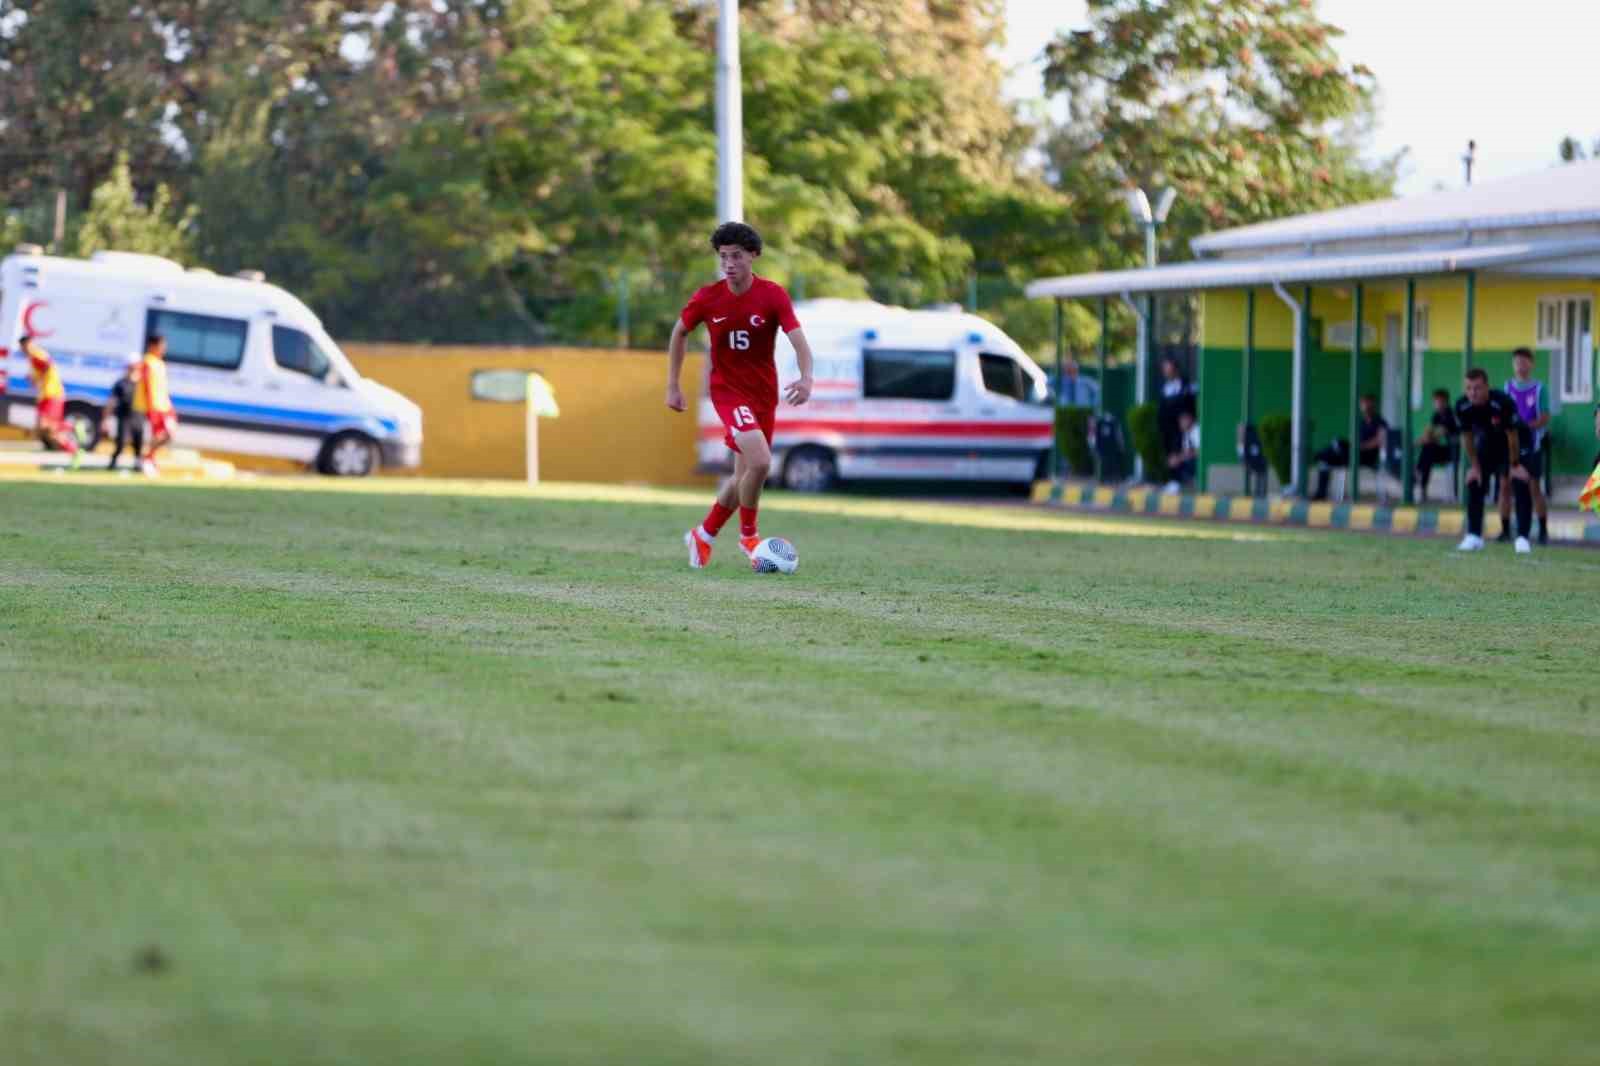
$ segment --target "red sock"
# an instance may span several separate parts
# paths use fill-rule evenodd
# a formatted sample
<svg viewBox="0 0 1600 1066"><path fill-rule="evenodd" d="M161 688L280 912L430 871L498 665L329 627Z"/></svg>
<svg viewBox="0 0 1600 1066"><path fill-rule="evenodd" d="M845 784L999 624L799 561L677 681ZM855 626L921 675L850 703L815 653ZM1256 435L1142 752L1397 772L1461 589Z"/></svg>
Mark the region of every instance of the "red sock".
<svg viewBox="0 0 1600 1066"><path fill-rule="evenodd" d="M723 506L718 502L714 502L702 524L702 528L710 537L715 537L733 514L732 510Z"/></svg>
<svg viewBox="0 0 1600 1066"><path fill-rule="evenodd" d="M741 533L741 537L752 537L757 535L757 507L746 507L741 505L739 509Z"/></svg>

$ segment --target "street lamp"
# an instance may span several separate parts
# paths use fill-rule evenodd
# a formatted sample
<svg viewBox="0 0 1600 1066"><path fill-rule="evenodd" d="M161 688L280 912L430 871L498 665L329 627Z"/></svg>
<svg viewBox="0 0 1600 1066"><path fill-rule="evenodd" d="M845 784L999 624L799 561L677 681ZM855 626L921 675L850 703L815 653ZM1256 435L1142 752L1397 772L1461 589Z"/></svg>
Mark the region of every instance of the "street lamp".
<svg viewBox="0 0 1600 1066"><path fill-rule="evenodd" d="M1134 219L1144 229L1147 269L1158 265L1157 228L1165 222L1176 199L1176 190L1169 187L1160 192L1154 210L1143 188L1133 187L1126 191L1127 202ZM1138 327L1136 362L1136 402L1143 405L1148 397L1149 350L1151 339L1155 334L1156 301L1153 293L1148 296L1145 313L1137 315Z"/></svg>

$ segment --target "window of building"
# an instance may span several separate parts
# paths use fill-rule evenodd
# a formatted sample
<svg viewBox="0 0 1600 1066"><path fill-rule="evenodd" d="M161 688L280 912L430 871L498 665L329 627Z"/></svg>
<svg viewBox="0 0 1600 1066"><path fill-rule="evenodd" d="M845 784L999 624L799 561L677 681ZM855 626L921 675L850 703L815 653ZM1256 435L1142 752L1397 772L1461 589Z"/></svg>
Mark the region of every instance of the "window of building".
<svg viewBox="0 0 1600 1066"><path fill-rule="evenodd" d="M1589 296L1544 297L1538 301L1537 315L1536 346L1550 355L1552 383L1561 402L1586 403L1594 398L1593 301Z"/></svg>

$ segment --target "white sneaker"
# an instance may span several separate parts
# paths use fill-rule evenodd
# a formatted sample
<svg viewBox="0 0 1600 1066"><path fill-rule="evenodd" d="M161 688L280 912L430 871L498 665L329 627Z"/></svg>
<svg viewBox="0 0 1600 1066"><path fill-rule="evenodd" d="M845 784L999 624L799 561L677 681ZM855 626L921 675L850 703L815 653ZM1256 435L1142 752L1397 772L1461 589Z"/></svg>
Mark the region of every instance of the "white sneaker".
<svg viewBox="0 0 1600 1066"><path fill-rule="evenodd" d="M1528 538L1519 536L1514 543L1514 549L1517 554L1531 554L1532 548Z"/></svg>
<svg viewBox="0 0 1600 1066"><path fill-rule="evenodd" d="M159 473L158 468L152 459L145 459L141 461L140 468L143 474L147 477L157 477Z"/></svg>
<svg viewBox="0 0 1600 1066"><path fill-rule="evenodd" d="M1475 535L1469 533L1463 537L1457 548L1458 551L1466 552L1481 551L1484 547L1484 541L1481 536Z"/></svg>
<svg viewBox="0 0 1600 1066"><path fill-rule="evenodd" d="M1168 482L1164 487L1163 491L1166 496L1179 495L1181 492L1181 486L1178 481L1174 480Z"/></svg>

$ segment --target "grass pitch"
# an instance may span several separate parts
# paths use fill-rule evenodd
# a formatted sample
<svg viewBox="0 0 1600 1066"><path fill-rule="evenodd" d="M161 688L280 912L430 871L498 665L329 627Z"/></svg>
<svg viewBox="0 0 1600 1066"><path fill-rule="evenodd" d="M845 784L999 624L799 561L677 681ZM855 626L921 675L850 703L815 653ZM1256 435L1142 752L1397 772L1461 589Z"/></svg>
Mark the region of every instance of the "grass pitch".
<svg viewBox="0 0 1600 1066"><path fill-rule="evenodd" d="M245 489L0 482L0 1058L9 1064L346 1063L913 1064L1592 1063L1600 1033L1600 555L1572 550L1458 559L1444 543L1063 518L1016 510L920 507L916 523L873 501L772 501L763 526L799 545L802 571L791 579L750 575L727 542L708 573L686 570L678 536L703 510L699 496L556 490L534 499L387 483L339 493L321 483Z"/></svg>

